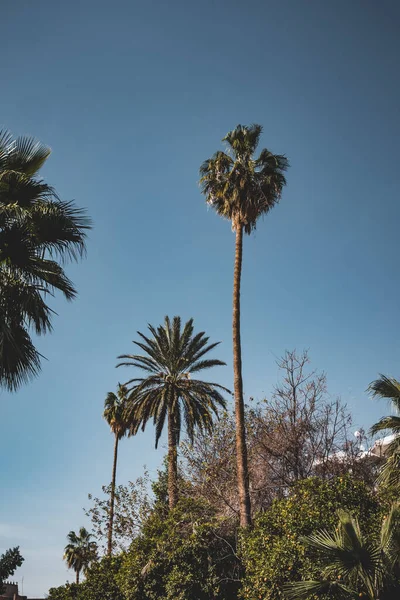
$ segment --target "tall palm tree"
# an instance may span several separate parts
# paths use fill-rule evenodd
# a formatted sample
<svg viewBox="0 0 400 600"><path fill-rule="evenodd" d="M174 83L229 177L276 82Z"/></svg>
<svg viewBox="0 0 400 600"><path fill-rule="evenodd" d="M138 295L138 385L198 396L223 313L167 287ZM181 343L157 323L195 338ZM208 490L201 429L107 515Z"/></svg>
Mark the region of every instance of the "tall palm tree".
<svg viewBox="0 0 400 600"><path fill-rule="evenodd" d="M289 165L285 156L274 154L266 149L262 149L258 157L254 156L263 128L257 124L249 126L239 125L222 139L228 145L228 152L217 151L212 157L204 162L200 169L200 184L208 204L213 207L220 216L229 220L236 237L233 292L233 353L237 465L238 487L240 502L240 525L244 527L251 525L251 513L245 430L240 327L240 294L242 263L243 233L250 234L256 227L258 219L269 212L279 200L286 182L284 174Z"/></svg>
<svg viewBox="0 0 400 600"><path fill-rule="evenodd" d="M117 467L118 449L119 441L126 435L127 429L125 419L125 413L127 394L127 388L119 383L116 395L113 391L108 393L104 403L104 409L103 416L107 422L114 436L114 453L112 475L110 498L110 505L108 531L108 556L111 556L112 550L112 543L115 496L116 474Z"/></svg>
<svg viewBox="0 0 400 600"><path fill-rule="evenodd" d="M218 407L225 408L226 404L221 391L229 393L229 390L220 385L192 378L193 374L217 366L225 365L223 361L204 357L219 344L210 343L204 332L194 334L193 319L189 320L182 329L180 317L175 316L171 322L169 317L165 317L164 325L158 327L148 326L152 337L148 337L138 331L141 341L133 341L145 354L143 355L124 354L117 358L125 360L116 366L134 366L148 373L146 377L132 379L125 384L130 387L126 415L130 428L130 434L136 434L141 425L143 431L149 419L153 419L156 437L156 449L167 419L168 439L168 485L169 505L171 509L177 504L178 495L177 448L179 443L183 417L189 440L193 441L195 430L210 432L213 424L213 415L218 416Z"/></svg>
<svg viewBox="0 0 400 600"><path fill-rule="evenodd" d="M76 583L79 584L79 579L81 570L85 575L88 568L97 558L97 544L92 540L92 536L84 527L80 527L78 535L75 531L70 531L67 537L68 543L64 550L64 559L67 563L67 566L75 571L76 575Z"/></svg>
<svg viewBox="0 0 400 600"><path fill-rule="evenodd" d="M22 137L15 139L5 130L0 135L0 386L13 391L40 371L40 355L33 343L30 334L31 327L38 335L51 331L51 311L45 300L58 289L69 301L75 297L76 291L61 265L68 259L76 260L84 254L86 230L90 228L90 221L83 211L70 202L60 200L53 188L39 178L38 174L50 153L50 149L30 138Z"/></svg>
<svg viewBox="0 0 400 600"><path fill-rule="evenodd" d="M397 600L400 596L400 503L392 505L389 515L384 519L376 540L369 540L361 532L358 521L346 511L339 511L339 526L334 533L319 531L303 539L307 545L319 551L319 557L323 560L324 568L321 579L317 581L303 581L286 584L283 591L289 600L304 600L318 596L341 599L363 597L369 600Z"/></svg>
<svg viewBox="0 0 400 600"><path fill-rule="evenodd" d="M378 478L378 482L389 485L400 486L400 382L393 378L389 378L381 374L379 379L372 382L368 388L374 398L386 399L390 401L396 414L383 417L371 427L370 434L375 435L384 431L389 431L394 435L394 439L388 446L385 452L387 459L383 465Z"/></svg>

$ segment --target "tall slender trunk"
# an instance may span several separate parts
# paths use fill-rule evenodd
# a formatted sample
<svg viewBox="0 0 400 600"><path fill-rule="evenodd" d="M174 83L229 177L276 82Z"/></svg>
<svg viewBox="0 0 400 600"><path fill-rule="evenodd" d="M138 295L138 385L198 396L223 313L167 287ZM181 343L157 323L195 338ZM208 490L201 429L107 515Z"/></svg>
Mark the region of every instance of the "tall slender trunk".
<svg viewBox="0 0 400 600"><path fill-rule="evenodd" d="M107 555L111 557L112 551L112 541L113 531L114 511L115 495L116 473L117 467L118 447L119 439L117 433L115 436L114 453L113 466L111 487L110 498L110 510L109 514L108 535L108 542Z"/></svg>
<svg viewBox="0 0 400 600"><path fill-rule="evenodd" d="M76 572L76 584L79 584L79 580L80 572L78 569Z"/></svg>
<svg viewBox="0 0 400 600"><path fill-rule="evenodd" d="M176 506L178 499L178 489L177 456L175 424L171 412L169 412L168 417L168 485L169 507L171 510Z"/></svg>
<svg viewBox="0 0 400 600"><path fill-rule="evenodd" d="M241 346L240 325L240 293L242 262L243 234L243 227L239 225L236 228L235 261L234 270L233 301L233 355L235 410L236 434L237 474L240 507L240 523L241 527L247 527L251 525L251 512L249 488L249 481L245 425L242 372Z"/></svg>

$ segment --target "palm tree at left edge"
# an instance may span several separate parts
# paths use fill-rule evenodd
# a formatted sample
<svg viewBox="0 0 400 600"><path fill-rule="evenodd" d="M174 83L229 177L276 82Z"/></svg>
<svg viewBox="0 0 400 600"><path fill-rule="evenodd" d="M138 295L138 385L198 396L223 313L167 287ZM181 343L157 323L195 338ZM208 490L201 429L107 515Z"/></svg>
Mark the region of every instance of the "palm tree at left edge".
<svg viewBox="0 0 400 600"><path fill-rule="evenodd" d="M138 331L141 340L133 343L143 351L145 355L133 355L127 354L117 357L125 360L116 366L133 366L145 371L148 375L144 378L133 378L125 384L129 387L127 415L131 435L135 435L141 425L143 431L149 419L153 419L156 430L156 448L166 421L168 432L168 492L170 509L174 508L178 500L177 448L180 438L183 417L189 440L193 441L195 430L211 432L213 424L213 416L218 416L218 408L225 408L226 404L221 392L230 393L228 389L218 384L192 378L192 374L217 366L224 366L225 362L204 357L220 343L210 343L204 332L194 334L193 319L189 320L182 329L180 317L175 316L172 321L166 316L163 324L156 328L150 325L148 327L152 337L148 337Z"/></svg>
<svg viewBox="0 0 400 600"><path fill-rule="evenodd" d="M84 211L71 202L60 200L54 189L40 178L39 172L50 154L50 149L31 138L19 137L15 139L6 131L0 131L0 387L13 392L40 372L41 358L30 333L32 328L38 336L52 331L51 319L53 312L46 300L59 290L67 300L73 300L78 292L65 273L64 264L69 260L77 260L85 254L86 232L92 226Z"/></svg>
<svg viewBox="0 0 400 600"><path fill-rule="evenodd" d="M114 447L114 452L110 499L110 505L108 529L107 555L111 557L112 549L113 523L114 517L115 492L118 449L119 442L125 435L127 431L125 422L124 413L126 405L127 392L127 388L119 383L117 393L109 392L104 403L104 408L103 417L107 422L115 438Z"/></svg>

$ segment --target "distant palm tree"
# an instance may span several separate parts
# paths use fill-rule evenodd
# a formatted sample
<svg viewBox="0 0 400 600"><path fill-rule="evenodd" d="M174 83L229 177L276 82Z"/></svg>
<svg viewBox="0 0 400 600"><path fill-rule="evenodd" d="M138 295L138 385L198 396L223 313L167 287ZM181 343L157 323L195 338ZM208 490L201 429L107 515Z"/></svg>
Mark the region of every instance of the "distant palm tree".
<svg viewBox="0 0 400 600"><path fill-rule="evenodd" d="M127 416L131 434L135 434L140 426L144 429L149 419L153 419L156 430L156 448L167 418L168 424L168 492L170 509L176 505L178 498L177 448L179 443L183 418L189 440L193 441L195 429L210 432L213 424L213 415L218 415L218 407L225 408L226 404L220 390L229 393L229 390L220 385L191 378L193 374L225 363L219 360L203 358L219 344L217 343L208 344L209 339L204 332L193 334L193 319L189 320L181 331L181 317L174 317L172 321L166 316L164 323L157 328L148 325L152 338L137 332L143 341L133 341L144 353L144 355L120 355L118 359L127 359L116 366L134 366L148 373L148 377L132 379L125 384L132 385L129 390Z"/></svg>
<svg viewBox="0 0 400 600"><path fill-rule="evenodd" d="M71 530L67 537L68 541L64 551L64 560L67 562L68 568L73 569L76 574L76 583L79 584L79 578L81 570L85 575L88 568L97 558L97 545L92 539L92 535L83 527L81 527L78 534Z"/></svg>
<svg viewBox="0 0 400 600"><path fill-rule="evenodd" d="M52 187L38 177L38 172L50 154L50 149L30 138L22 137L15 139L5 130L0 135L0 386L13 391L40 371L40 355L33 343L30 334L31 326L37 335L51 331L51 310L45 301L47 296L52 296L57 289L70 301L77 295L73 284L67 277L61 265L67 259L78 259L85 251L85 231L90 228L90 221L83 211L70 202L61 201Z"/></svg>
<svg viewBox="0 0 400 600"><path fill-rule="evenodd" d="M238 125L235 129L227 134L223 140L228 144L228 153L218 151L209 159L204 162L200 169L202 191L208 204L213 207L220 216L229 220L236 237L233 295L233 352L237 463L238 487L240 502L240 525L244 527L251 525L251 513L245 430L240 326L240 295L242 260L243 233L250 234L256 227L258 219L269 212L279 200L286 181L283 173L288 167L286 156L274 154L266 149L262 149L258 157L254 156L263 128L259 125L244 126Z"/></svg>
<svg viewBox="0 0 400 600"><path fill-rule="evenodd" d="M372 426L370 431L373 436L384 431L389 431L394 435L394 439L388 446L385 452L387 458L379 474L378 481L383 484L400 486L400 382L393 378L389 378L381 374L379 379L372 382L368 388L374 397L382 399L386 399L390 401L396 414L384 417Z"/></svg>
<svg viewBox="0 0 400 600"><path fill-rule="evenodd" d="M318 596L329 598L344 599L363 597L369 600L397 600L400 596L400 504L396 503L392 507L388 515L383 521L377 541L371 541L362 534L357 520L344 510L339 511L339 526L333 534L322 530L302 539L307 545L318 550L319 554L325 565L321 580L295 582L284 585L284 595L291 600L304 600Z"/></svg>
<svg viewBox="0 0 400 600"><path fill-rule="evenodd" d="M112 551L112 546L113 526L114 514L115 492L118 449L119 441L126 435L127 429L125 419L126 402L128 390L125 386L119 384L117 394L109 392L105 400L103 416L107 422L115 438L114 447L114 454L111 486L110 499L110 505L108 531L108 549L107 554L111 557Z"/></svg>

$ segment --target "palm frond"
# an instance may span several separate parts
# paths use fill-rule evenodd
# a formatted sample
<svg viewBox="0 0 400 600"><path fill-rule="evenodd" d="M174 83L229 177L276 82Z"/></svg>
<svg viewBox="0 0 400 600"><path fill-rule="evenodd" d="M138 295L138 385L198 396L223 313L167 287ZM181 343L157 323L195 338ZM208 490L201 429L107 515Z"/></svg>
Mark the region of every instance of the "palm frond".
<svg viewBox="0 0 400 600"><path fill-rule="evenodd" d="M400 382L393 378L390 378L380 373L379 379L375 380L369 385L368 390L375 398L387 399L391 401L399 414L400 414Z"/></svg>
<svg viewBox="0 0 400 600"><path fill-rule="evenodd" d="M289 600L309 600L310 598L322 596L330 599L345 600L351 597L355 598L357 596L356 592L339 581L322 580L320 581L301 581L288 583L283 585L283 592L285 597Z"/></svg>
<svg viewBox="0 0 400 600"><path fill-rule="evenodd" d="M383 431L388 430L392 430L392 432L400 434L400 416L395 415L383 417L376 423L370 428L371 435L375 435Z"/></svg>
<svg viewBox="0 0 400 600"><path fill-rule="evenodd" d="M23 384L27 383L33 378L37 376L40 371L41 365L41 356L34 346L27 330L21 323L11 322L8 323L0 317L0 385L9 391L14 392Z"/></svg>

